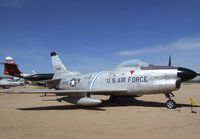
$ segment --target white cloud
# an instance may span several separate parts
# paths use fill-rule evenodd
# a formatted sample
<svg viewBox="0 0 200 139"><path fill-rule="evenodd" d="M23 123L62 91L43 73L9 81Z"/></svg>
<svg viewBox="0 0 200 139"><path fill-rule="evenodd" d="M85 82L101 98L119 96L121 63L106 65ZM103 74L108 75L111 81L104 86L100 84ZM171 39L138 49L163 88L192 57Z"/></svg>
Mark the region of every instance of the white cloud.
<svg viewBox="0 0 200 139"><path fill-rule="evenodd" d="M161 47L159 46L155 46L157 47L146 48L135 50L128 50L122 51L117 53L117 55L122 56L133 56L149 53L153 53L159 51L163 51L165 50Z"/></svg>
<svg viewBox="0 0 200 139"><path fill-rule="evenodd" d="M172 43L172 44L167 47L170 47L176 49L186 49L184 50L188 49L186 50L200 49L200 37L196 37L194 38L183 38L178 40L174 43Z"/></svg>
<svg viewBox="0 0 200 139"><path fill-rule="evenodd" d="M184 51L184 50L188 51L192 50L196 50L200 49L200 37L198 36L199 37L189 38L184 38L178 39L178 40L168 44L164 44L156 45L152 47L139 49L135 50L127 50L116 53L119 56L135 56L145 54L153 53L157 53L173 51Z"/></svg>

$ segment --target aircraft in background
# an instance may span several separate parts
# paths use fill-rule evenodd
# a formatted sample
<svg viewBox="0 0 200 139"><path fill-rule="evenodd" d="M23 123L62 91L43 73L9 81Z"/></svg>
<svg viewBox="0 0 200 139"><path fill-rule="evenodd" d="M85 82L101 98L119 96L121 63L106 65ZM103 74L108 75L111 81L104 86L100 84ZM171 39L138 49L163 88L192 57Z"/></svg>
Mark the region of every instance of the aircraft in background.
<svg viewBox="0 0 200 139"><path fill-rule="evenodd" d="M54 74L52 80L57 90L41 90L23 91L20 93L53 93L63 95L65 96L56 100L61 101L66 101L77 105L86 106L95 106L103 102L102 100L91 98L91 95L106 95L110 96L110 101L115 101L119 97L129 96L132 97L138 97L143 95L156 94L164 94L168 99L166 103L167 108L171 109L176 107L176 102L170 98L175 96L171 92L178 90L181 86L181 82L187 81L196 77L197 73L189 69L181 67L175 67L171 66L171 57L170 57L168 66L158 66L146 63L140 60L129 60L124 62L120 64L114 69L97 72L85 74L78 72L71 71L67 70L58 56L55 51L50 53L54 70Z"/></svg>
<svg viewBox="0 0 200 139"><path fill-rule="evenodd" d="M20 80L16 80L5 78L1 78L0 81L0 87L3 89L9 89L11 87L20 86L24 85L24 82Z"/></svg>
<svg viewBox="0 0 200 139"><path fill-rule="evenodd" d="M12 79L13 81L14 77L13 76L5 75L0 75L0 79Z"/></svg>
<svg viewBox="0 0 200 139"><path fill-rule="evenodd" d="M6 57L4 62L2 62L0 63L4 65L4 74L7 75L13 76L16 77L22 78L29 81L39 83L45 83L46 80L51 80L53 77L53 73L49 73L35 74L37 73L29 74L25 74L20 71L17 64L15 62L12 57Z"/></svg>

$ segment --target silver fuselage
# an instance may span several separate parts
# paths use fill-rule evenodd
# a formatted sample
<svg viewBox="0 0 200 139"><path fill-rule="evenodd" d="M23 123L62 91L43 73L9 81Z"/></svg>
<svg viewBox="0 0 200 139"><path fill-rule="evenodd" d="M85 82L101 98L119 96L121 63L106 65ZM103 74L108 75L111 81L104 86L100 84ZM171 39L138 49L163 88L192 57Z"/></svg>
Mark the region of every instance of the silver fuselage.
<svg viewBox="0 0 200 139"><path fill-rule="evenodd" d="M69 90L109 90L124 89L128 91L125 94L124 92L120 94L119 93L116 95L135 95L150 94L165 93L169 91L174 91L180 88L180 85L176 85L179 80L177 76L177 68L171 68L163 69L165 68L159 69L143 69L139 67L137 68L133 68L127 67L125 68L117 68L113 70L104 71L86 74L75 73L67 74L63 73L60 83L57 86L58 89Z"/></svg>

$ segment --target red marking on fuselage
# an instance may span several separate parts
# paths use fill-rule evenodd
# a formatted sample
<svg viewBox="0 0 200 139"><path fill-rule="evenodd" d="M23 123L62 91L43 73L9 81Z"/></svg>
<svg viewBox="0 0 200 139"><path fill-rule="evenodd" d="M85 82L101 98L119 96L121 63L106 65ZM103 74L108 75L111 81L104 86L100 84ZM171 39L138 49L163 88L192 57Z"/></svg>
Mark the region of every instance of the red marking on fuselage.
<svg viewBox="0 0 200 139"><path fill-rule="evenodd" d="M130 70L131 75L136 71L134 70Z"/></svg>

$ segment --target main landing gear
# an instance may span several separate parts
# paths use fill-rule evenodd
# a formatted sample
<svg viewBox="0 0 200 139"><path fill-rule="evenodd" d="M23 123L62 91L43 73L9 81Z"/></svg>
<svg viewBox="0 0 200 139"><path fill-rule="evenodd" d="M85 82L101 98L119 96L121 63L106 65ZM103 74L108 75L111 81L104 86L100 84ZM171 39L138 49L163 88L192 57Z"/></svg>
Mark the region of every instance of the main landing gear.
<svg viewBox="0 0 200 139"><path fill-rule="evenodd" d="M166 106L168 109L175 109L176 107L176 102L170 98L175 96L174 95L172 92L168 92L166 93L165 94L166 98L170 99L168 101L167 99Z"/></svg>

